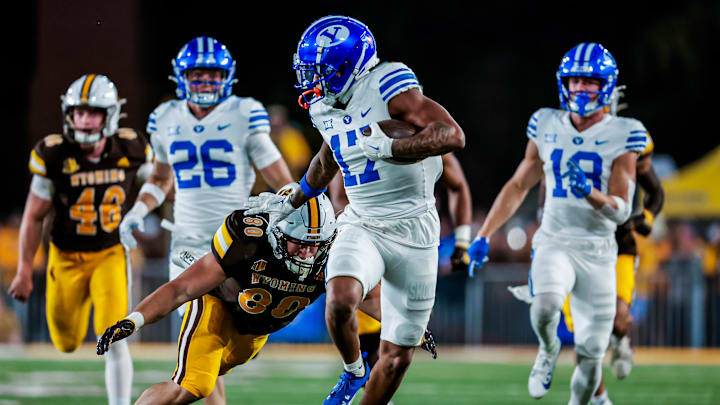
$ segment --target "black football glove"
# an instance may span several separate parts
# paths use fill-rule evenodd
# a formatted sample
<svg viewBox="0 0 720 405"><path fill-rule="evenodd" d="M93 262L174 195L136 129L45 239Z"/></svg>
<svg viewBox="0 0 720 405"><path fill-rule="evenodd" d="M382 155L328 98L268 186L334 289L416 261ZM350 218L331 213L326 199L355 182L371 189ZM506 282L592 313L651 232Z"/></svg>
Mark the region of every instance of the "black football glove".
<svg viewBox="0 0 720 405"><path fill-rule="evenodd" d="M128 337L135 331L135 323L129 319L123 319L107 329L97 342L97 354L102 355L108 351L110 344Z"/></svg>
<svg viewBox="0 0 720 405"><path fill-rule="evenodd" d="M634 230L638 233L643 236L647 236L651 233L653 225L654 220L654 216L649 210L644 210L642 213L631 218Z"/></svg>
<svg viewBox="0 0 720 405"><path fill-rule="evenodd" d="M434 337L431 331L426 328L423 339L421 345L420 344L421 349L428 351L433 359L437 359L437 353L435 341Z"/></svg>
<svg viewBox="0 0 720 405"><path fill-rule="evenodd" d="M468 265L470 261L467 252L467 248L459 246L456 246L453 253L450 258L451 262L451 266L452 272L462 271L463 272L467 270Z"/></svg>

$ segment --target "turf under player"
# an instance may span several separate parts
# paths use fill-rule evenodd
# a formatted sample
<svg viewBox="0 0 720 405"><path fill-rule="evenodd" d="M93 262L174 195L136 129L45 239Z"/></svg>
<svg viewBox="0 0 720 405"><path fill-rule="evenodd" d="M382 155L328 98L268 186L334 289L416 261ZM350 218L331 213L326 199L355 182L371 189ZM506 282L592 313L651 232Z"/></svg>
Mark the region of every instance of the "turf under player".
<svg viewBox="0 0 720 405"><path fill-rule="evenodd" d="M339 219L340 231L329 258L326 310L326 322L331 336L343 359L345 371L326 399L324 404L339 404L350 401L367 380L366 390L359 404L387 403L397 389L424 334L434 301L438 262L439 222L434 199L434 185L441 173L441 155L464 147L465 137L463 131L444 108L422 94L418 80L412 71L402 63L379 63L375 39L367 27L356 19L343 16L326 16L312 23L301 36L293 66L297 73L301 104L309 109L311 121L323 137L324 143L301 181L301 188L289 197L281 198L268 193L250 199L251 212L270 212L272 222L287 215L309 198L320 194L341 168L345 189L350 202ZM363 297L382 280L381 303L384 321L381 332L380 358L375 368L369 373L361 355L357 330L356 310ZM392 139L386 136L376 123L392 117L414 125L419 130L414 136L403 139ZM414 164L396 165L384 160L393 157L424 159ZM363 135L363 129L370 127L371 135Z"/></svg>
<svg viewBox="0 0 720 405"><path fill-rule="evenodd" d="M134 198L133 188L138 168L152 160L152 152L146 140L131 129L118 127L123 101L119 99L115 85L104 75L86 74L73 82L62 98L63 134L49 134L35 146L31 153L29 166L33 176L20 229L19 267L8 293L17 300L26 302L33 288L31 276L33 257L40 244L43 220L54 207L55 214L52 228L47 269L46 314L51 339L56 348L63 352L72 352L81 344L86 334L91 307L94 312L93 326L97 336L128 310L130 275L128 254L120 243L117 227ZM109 405L129 404L131 395L132 365L127 343L113 347L106 358L105 378Z"/></svg>
<svg viewBox="0 0 720 405"><path fill-rule="evenodd" d="M170 258L182 250L190 250L200 256L208 250L213 234L227 215L248 198L256 177L252 165L258 169L266 184L277 190L292 180L290 172L279 151L270 138L270 121L264 106L253 98L232 95L232 85L235 80L235 61L225 46L213 38L201 36L184 45L172 62L179 100L174 100L161 104L151 113L147 127L156 157L152 174L142 188L137 201L120 226L121 240L130 247L137 246L132 233L135 229L142 230L143 217L159 205L174 185L175 193L173 209L174 227L172 232ZM220 405L225 403L223 381L221 377L214 393L205 400L206 404ZM183 269L170 260L169 267L171 280L179 276ZM185 306L178 309L182 316Z"/></svg>
<svg viewBox="0 0 720 405"><path fill-rule="evenodd" d="M611 102L618 72L615 60L605 48L595 43L581 43L565 54L556 74L562 110L543 108L532 114L527 129L528 142L524 158L493 204L486 220L469 250L471 268L483 265L489 249L488 241L492 234L513 215L531 188L544 176L547 196L541 224L533 239L534 255L530 270L531 323L540 343L539 351L528 380L528 391L533 398L541 398L548 392L560 347L557 331L561 307L569 293L575 327L575 347L578 361L572 376L570 405L587 404L600 383L602 359L607 348L612 330L616 304L615 266L617 251L614 233L618 225L625 223L630 216L635 185L636 159L647 146L646 130L638 120L607 115L603 108Z"/></svg>

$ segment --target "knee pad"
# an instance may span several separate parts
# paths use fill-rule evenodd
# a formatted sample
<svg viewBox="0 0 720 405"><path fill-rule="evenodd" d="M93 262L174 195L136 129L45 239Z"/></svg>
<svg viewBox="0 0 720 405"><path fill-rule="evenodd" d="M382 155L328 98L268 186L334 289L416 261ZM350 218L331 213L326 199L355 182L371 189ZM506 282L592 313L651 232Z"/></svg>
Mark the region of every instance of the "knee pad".
<svg viewBox="0 0 720 405"><path fill-rule="evenodd" d="M591 335L579 343L576 339L575 346L576 350L580 358L585 358L597 360L603 358L607 349L609 342L609 337L602 337L598 335Z"/></svg>
<svg viewBox="0 0 720 405"><path fill-rule="evenodd" d="M554 293L542 293L534 296L531 306L531 314L540 318L551 318L559 314L564 302L565 297Z"/></svg>

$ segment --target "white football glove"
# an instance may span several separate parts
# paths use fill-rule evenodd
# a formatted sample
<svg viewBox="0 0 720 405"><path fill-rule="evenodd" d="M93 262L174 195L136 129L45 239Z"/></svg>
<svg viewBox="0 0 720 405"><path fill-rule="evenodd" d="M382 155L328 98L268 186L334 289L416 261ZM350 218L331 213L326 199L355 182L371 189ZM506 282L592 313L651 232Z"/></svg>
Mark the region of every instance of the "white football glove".
<svg viewBox="0 0 720 405"><path fill-rule="evenodd" d="M296 208L290 203L290 199L294 193L284 196L268 192L264 192L256 196L251 196L246 204L248 208L245 212L245 216L255 215L262 213L268 213L269 215L268 230L272 229L280 221L288 217Z"/></svg>
<svg viewBox="0 0 720 405"><path fill-rule="evenodd" d="M363 134L356 139L366 157L372 160L379 160L389 158L393 156L392 151L392 147L393 139L388 137L380 128L377 123L373 123L370 125L371 135L368 136Z"/></svg>
<svg viewBox="0 0 720 405"><path fill-rule="evenodd" d="M144 222L143 218L147 214L148 210L147 206L141 202L136 202L132 209L126 213L119 226L119 234L121 243L131 249L137 247L137 241L133 235L133 231L138 230L144 233Z"/></svg>
<svg viewBox="0 0 720 405"><path fill-rule="evenodd" d="M525 284L526 285L514 286L507 286L508 291L517 299L528 304L532 304L532 297L530 293L529 285Z"/></svg>

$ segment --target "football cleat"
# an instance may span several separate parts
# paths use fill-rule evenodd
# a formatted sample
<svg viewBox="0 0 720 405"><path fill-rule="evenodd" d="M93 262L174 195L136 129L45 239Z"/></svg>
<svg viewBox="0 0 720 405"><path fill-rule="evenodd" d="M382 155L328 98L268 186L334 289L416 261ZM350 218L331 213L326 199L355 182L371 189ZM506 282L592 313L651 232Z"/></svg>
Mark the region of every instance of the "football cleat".
<svg viewBox="0 0 720 405"><path fill-rule="evenodd" d="M597 396L592 396L589 403L591 405L613 405L613 404L608 395L608 393L606 389L603 393Z"/></svg>
<svg viewBox="0 0 720 405"><path fill-rule="evenodd" d="M611 356L611 370L614 376L619 379L625 379L630 373L633 365L632 360L633 353L630 345L630 340L628 336L625 336L620 339L613 335L612 335L610 340Z"/></svg>
<svg viewBox="0 0 720 405"><path fill-rule="evenodd" d="M350 405L360 388L362 388L369 379L370 371L369 364L365 360L365 375L362 377L357 377L352 374L345 371L341 374L338 382L332 389L324 401L322 405Z"/></svg>
<svg viewBox="0 0 720 405"><path fill-rule="evenodd" d="M422 350L428 351L433 359L437 359L437 353L435 340L433 334L427 327L424 333L423 339L420 346Z"/></svg>
<svg viewBox="0 0 720 405"><path fill-rule="evenodd" d="M530 395L535 399L539 399L546 395L550 388L552 381L553 374L556 363L560 353L561 343L559 339L557 341L555 351L549 352L539 350L528 380L528 390Z"/></svg>

